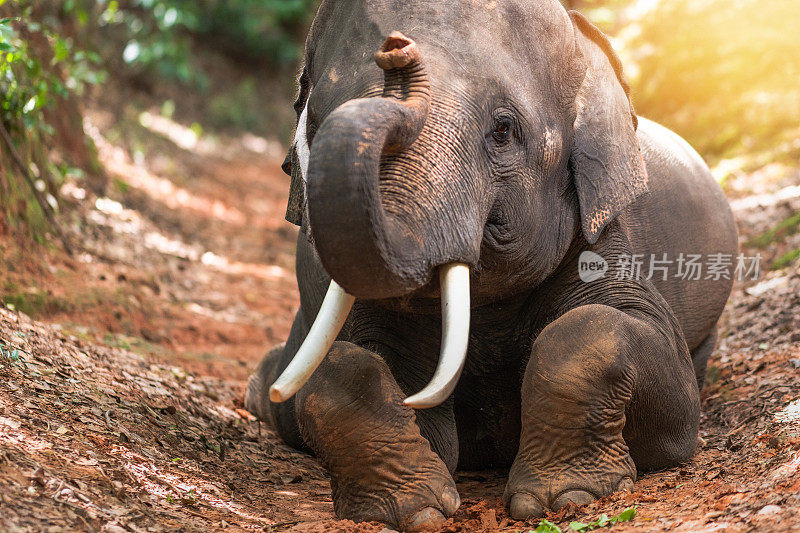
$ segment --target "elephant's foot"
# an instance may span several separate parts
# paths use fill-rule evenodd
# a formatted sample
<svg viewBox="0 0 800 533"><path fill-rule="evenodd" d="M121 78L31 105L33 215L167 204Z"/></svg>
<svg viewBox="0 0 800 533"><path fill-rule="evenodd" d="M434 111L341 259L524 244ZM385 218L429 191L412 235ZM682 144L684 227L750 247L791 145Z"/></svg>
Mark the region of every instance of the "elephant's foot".
<svg viewBox="0 0 800 533"><path fill-rule="evenodd" d="M277 379L280 361L285 345L282 343L272 348L262 360L248 381L244 402L245 409L262 421L274 428L275 426L269 399L269 386Z"/></svg>
<svg viewBox="0 0 800 533"><path fill-rule="evenodd" d="M384 361L374 354L350 343L336 342L325 361L297 395L296 412L303 436L330 473L334 505L337 516L357 521L379 521L405 531L421 531L438 528L455 512L460 503L455 484L445 464L421 435L413 410L401 404L404 396Z"/></svg>
<svg viewBox="0 0 800 533"><path fill-rule="evenodd" d="M511 516L520 520L541 516L547 508L557 510L569 503L583 505L621 489L631 488L636 478L636 469L622 434L626 419L625 411L632 395L636 372L627 355L630 348L624 324L631 320L619 311L603 306L585 306L567 313L544 330L535 343L522 388L522 426L520 448L510 472L505 497Z"/></svg>

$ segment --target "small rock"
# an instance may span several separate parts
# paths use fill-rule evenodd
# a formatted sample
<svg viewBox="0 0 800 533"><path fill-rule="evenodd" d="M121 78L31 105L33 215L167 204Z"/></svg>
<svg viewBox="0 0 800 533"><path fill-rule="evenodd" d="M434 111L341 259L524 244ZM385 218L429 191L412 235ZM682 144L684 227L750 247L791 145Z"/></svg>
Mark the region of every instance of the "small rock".
<svg viewBox="0 0 800 533"><path fill-rule="evenodd" d="M41 486L45 486L44 469L40 466L30 475L30 479L37 484Z"/></svg>
<svg viewBox="0 0 800 533"><path fill-rule="evenodd" d="M251 413L243 409L237 408L234 411L239 417L245 420L251 421L255 421L256 417L251 414Z"/></svg>
<svg viewBox="0 0 800 533"><path fill-rule="evenodd" d="M781 509L778 505L768 505L757 511L757 515L761 516L765 516L772 515L780 513Z"/></svg>
<svg viewBox="0 0 800 533"><path fill-rule="evenodd" d="M793 358L789 360L789 363L796 369L800 368L800 358ZM796 342L794 339L793 340L793 342ZM800 338L798 339L799 341L800 339Z"/></svg>

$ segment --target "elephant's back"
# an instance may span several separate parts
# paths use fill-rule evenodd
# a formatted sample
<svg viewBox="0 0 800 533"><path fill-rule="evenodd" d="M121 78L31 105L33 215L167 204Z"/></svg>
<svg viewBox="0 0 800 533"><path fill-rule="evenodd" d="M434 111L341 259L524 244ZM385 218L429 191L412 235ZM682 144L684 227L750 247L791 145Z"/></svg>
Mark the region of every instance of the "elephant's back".
<svg viewBox="0 0 800 533"><path fill-rule="evenodd" d="M651 257L660 262L666 256L668 275L664 281L662 271L656 271L652 281L676 314L691 350L700 344L716 323L729 296L736 267L738 240L734 218L726 198L700 156L677 134L651 121L641 118L639 124L638 134L649 177L649 191L628 208L621 218L637 254L644 254L643 273L649 272ZM684 279L679 269L680 259L688 260L690 255L701 256L702 271L699 280ZM731 262L727 267L730 279L705 279L709 274L708 267L717 259Z"/></svg>

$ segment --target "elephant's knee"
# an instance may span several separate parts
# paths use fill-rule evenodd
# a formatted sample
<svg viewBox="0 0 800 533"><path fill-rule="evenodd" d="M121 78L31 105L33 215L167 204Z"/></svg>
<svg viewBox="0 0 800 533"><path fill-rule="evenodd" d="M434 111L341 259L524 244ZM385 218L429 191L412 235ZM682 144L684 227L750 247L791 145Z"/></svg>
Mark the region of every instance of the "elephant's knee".
<svg viewBox="0 0 800 533"><path fill-rule="evenodd" d="M549 394L571 401L593 401L599 397L609 395L626 403L632 394L636 373L631 352L640 341L631 329L638 327L635 320L619 310L604 305L587 305L571 310L546 327L534 342L529 370L526 374L525 386L548 389Z"/></svg>
<svg viewBox="0 0 800 533"><path fill-rule="evenodd" d="M385 389L384 385L394 381L388 366L379 356L370 351L348 342L338 341L333 344L326 357L303 388L298 392L297 399L298 404L304 403L310 396L321 395L329 396L336 403L364 403L365 399ZM383 398L384 402L389 398Z"/></svg>
<svg viewBox="0 0 800 533"><path fill-rule="evenodd" d="M402 394L385 362L375 354L348 342L335 342L323 362L296 396L296 409L300 428L304 436L337 435L341 430L367 432L373 431L380 432L389 415L393 418L401 416L411 419L414 411L402 405Z"/></svg>

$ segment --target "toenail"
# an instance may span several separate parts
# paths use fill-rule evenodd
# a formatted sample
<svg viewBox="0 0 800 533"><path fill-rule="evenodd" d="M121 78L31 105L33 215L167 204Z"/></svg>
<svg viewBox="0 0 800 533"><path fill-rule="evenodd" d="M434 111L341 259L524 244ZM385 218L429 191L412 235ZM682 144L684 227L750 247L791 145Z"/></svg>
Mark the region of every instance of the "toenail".
<svg viewBox="0 0 800 533"><path fill-rule="evenodd" d="M411 519L405 531L412 532L420 532L436 530L440 528L446 520L444 516L441 512L431 507L426 507L416 513Z"/></svg>
<svg viewBox="0 0 800 533"><path fill-rule="evenodd" d="M445 516L452 516L460 506L460 497L455 488L446 488L443 493L440 499Z"/></svg>
<svg viewBox="0 0 800 533"><path fill-rule="evenodd" d="M509 503L509 512L512 518L519 521L539 517L544 515L544 508L537 498L532 495L525 493L518 493L513 495Z"/></svg>
<svg viewBox="0 0 800 533"><path fill-rule="evenodd" d="M632 489L634 485L634 481L630 478L628 477L624 477L620 482L618 485L616 490L621 491L626 490L628 491Z"/></svg>
<svg viewBox="0 0 800 533"><path fill-rule="evenodd" d="M560 495L553 503L552 507L553 511L557 511L561 508L569 503L573 503L578 506L585 505L594 501L597 499L594 495L582 490L571 490Z"/></svg>

